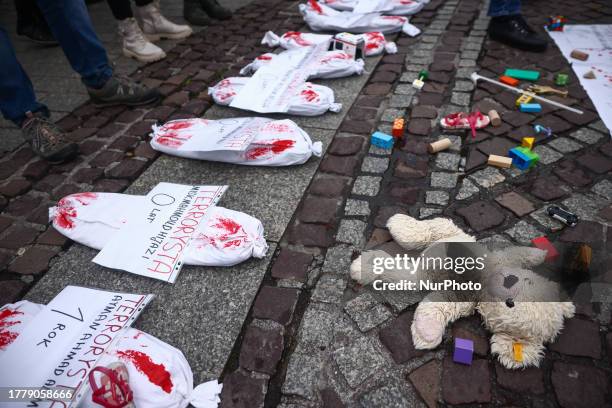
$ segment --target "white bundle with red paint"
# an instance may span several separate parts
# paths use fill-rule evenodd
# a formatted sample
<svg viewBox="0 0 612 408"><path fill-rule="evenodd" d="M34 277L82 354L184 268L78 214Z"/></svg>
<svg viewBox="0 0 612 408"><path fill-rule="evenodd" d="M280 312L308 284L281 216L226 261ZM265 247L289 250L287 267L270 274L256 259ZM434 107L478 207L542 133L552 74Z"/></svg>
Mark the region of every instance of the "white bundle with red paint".
<svg viewBox="0 0 612 408"><path fill-rule="evenodd" d="M120 360L126 366L129 376L129 386L133 393L134 405L139 408L185 408L190 404L197 408L208 408L217 407L222 386L215 380L193 387L193 373L182 352L157 338L134 328L127 328L103 354L95 364L99 367L105 367ZM21 301L14 304L7 304L0 309L0 354L18 337L28 324L46 306L27 301ZM93 406L91 389L84 396L80 406ZM1 346L6 341L5 347Z"/></svg>
<svg viewBox="0 0 612 408"><path fill-rule="evenodd" d="M39 312L44 306L27 301L20 301L14 304L8 304L0 308L0 354L17 338L23 329Z"/></svg>
<svg viewBox="0 0 612 408"><path fill-rule="evenodd" d="M294 32L287 32L280 37L269 30L263 37L262 44L274 47L280 46L286 50L302 47L312 46L324 42L328 41L333 37L330 35ZM397 47L395 43L386 41L383 33L377 31L364 33L356 36L363 38L365 45L365 56L373 56L381 54L384 51L389 54L393 54L397 53Z"/></svg>
<svg viewBox="0 0 612 408"><path fill-rule="evenodd" d="M356 60L344 51L327 51L319 59L309 66L310 72L309 79L319 78L324 79L328 79L346 77L353 75L361 75L364 71L364 62L361 58ZM243 68L240 72L241 75L250 75L263 66L273 63L279 54L267 53L258 57L252 62Z"/></svg>
<svg viewBox="0 0 612 408"><path fill-rule="evenodd" d="M312 142L308 134L291 120L276 120L265 118L234 118L236 119L213 120L191 119L171 121L159 127L154 127L151 143L153 149L172 155L188 158L257 166L285 166L303 164L313 155L320 157L322 152L322 142ZM243 151L212 150L201 145L215 138L222 139L227 139L230 135L238 139L242 138L241 133L248 134L251 140ZM242 126L229 135L219 128L219 124L232 121L246 121L247 125Z"/></svg>
<svg viewBox="0 0 612 408"><path fill-rule="evenodd" d="M421 30L409 23L409 18L401 16L384 16L379 13L375 13L359 14L346 11L338 11L314 0L309 0L308 4L300 4L299 9L303 16L305 21L312 30L317 31L329 31L359 33L363 33L377 31L384 33L393 33L401 31L412 37L420 34Z"/></svg>
<svg viewBox="0 0 612 408"><path fill-rule="evenodd" d="M334 102L334 91L328 87L314 84L307 82L301 85L295 94L291 96L288 108L286 113L293 115L304 116L319 116L329 111L334 112L338 112L342 109L342 105ZM213 87L209 87L208 92L212 97L215 102L221 105L230 105L235 97L251 78L242 77L232 77L222 80Z"/></svg>
<svg viewBox="0 0 612 408"><path fill-rule="evenodd" d="M393 15L412 15L417 13L430 1L398 0L378 0L378 4L372 4L372 11ZM360 5L360 0L320 0L321 2L334 9L342 11L359 12L359 9L355 9ZM375 0L367 0L368 2L375 3Z"/></svg>
<svg viewBox="0 0 612 408"><path fill-rule="evenodd" d="M211 207L198 226L186 251L184 263L188 265L215 266L232 266L253 257L260 258L265 256L268 246L265 240L263 226L259 220L246 214L221 207ZM51 221L56 230L65 236L88 247L101 250L126 223L133 216L142 208L145 197L113 193L93 193L89 192L70 195L61 199L55 207L50 208L49 212Z"/></svg>

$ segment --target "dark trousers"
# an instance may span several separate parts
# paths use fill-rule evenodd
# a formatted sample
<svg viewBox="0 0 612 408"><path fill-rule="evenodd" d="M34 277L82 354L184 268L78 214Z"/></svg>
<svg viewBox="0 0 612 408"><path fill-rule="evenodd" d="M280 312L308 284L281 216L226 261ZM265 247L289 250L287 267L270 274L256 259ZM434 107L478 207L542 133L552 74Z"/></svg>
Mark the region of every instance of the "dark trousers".
<svg viewBox="0 0 612 408"><path fill-rule="evenodd" d="M107 2L115 19L122 20L133 17L132 9L130 4L130 0L107 0ZM135 4L138 6L145 6L153 2L153 0L135 0Z"/></svg>

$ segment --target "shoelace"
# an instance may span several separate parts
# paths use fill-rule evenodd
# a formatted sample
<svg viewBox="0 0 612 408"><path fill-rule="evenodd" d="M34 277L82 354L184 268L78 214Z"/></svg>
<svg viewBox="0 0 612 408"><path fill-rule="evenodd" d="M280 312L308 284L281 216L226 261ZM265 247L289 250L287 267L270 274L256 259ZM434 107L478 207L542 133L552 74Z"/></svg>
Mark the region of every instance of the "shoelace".
<svg viewBox="0 0 612 408"><path fill-rule="evenodd" d="M34 128L34 137L39 144L43 141L52 146L62 143L62 141L58 134L56 125L46 118L44 117L38 116L29 120L23 128ZM51 132L48 128L51 128Z"/></svg>
<svg viewBox="0 0 612 408"><path fill-rule="evenodd" d="M530 34L530 30L526 23L517 17L516 19L514 19L510 20L510 24L513 29L520 32L522 35Z"/></svg>
<svg viewBox="0 0 612 408"><path fill-rule="evenodd" d="M120 88L121 88L124 93L126 92L131 95L133 95L137 89L140 89L140 85L133 80L126 76L121 74L115 74L115 78L116 78Z"/></svg>

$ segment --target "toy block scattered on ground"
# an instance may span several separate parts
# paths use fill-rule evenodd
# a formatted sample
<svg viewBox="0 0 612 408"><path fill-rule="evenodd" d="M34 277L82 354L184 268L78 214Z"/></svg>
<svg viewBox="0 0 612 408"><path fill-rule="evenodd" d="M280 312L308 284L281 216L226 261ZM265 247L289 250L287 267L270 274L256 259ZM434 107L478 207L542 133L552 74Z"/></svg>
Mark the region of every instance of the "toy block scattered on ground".
<svg viewBox="0 0 612 408"><path fill-rule="evenodd" d="M555 84L559 86L563 86L567 85L569 80L569 76L566 74L557 74L555 77Z"/></svg>
<svg viewBox="0 0 612 408"><path fill-rule="evenodd" d="M542 108L542 106L538 103L521 103L519 106L519 111L524 112L541 112Z"/></svg>
<svg viewBox="0 0 612 408"><path fill-rule="evenodd" d="M590 266L592 258L592 249L589 245L585 244L581 244L579 248L578 253L577 260L581 263L582 263L585 268L587 268Z"/></svg>
<svg viewBox="0 0 612 408"><path fill-rule="evenodd" d="M429 143L428 149L429 153L436 153L440 151L445 150L451 146L452 144L451 140L447 138L446 138L439 140L430 144Z"/></svg>
<svg viewBox="0 0 612 408"><path fill-rule="evenodd" d="M471 365L473 358L474 344L472 340L459 338L455 338L454 346L453 361L459 363L467 365Z"/></svg>
<svg viewBox="0 0 612 408"><path fill-rule="evenodd" d="M520 343L515 343L517 342L513 343L513 350L514 360L518 362L523 362L523 355L522 344Z"/></svg>
<svg viewBox="0 0 612 408"><path fill-rule="evenodd" d="M403 136L405 127L405 122L403 118L396 118L393 123L392 132L392 136L395 138L400 138Z"/></svg>
<svg viewBox="0 0 612 408"><path fill-rule="evenodd" d="M555 262L559 256L559 252L557 250L553 245L545 236L543 236L532 239L532 244L537 248L546 251L547 253L545 260L547 262Z"/></svg>
<svg viewBox="0 0 612 408"><path fill-rule="evenodd" d="M584 74L583 73L583 78L588 79L595 79L596 77L595 73L593 71L589 71Z"/></svg>
<svg viewBox="0 0 612 408"><path fill-rule="evenodd" d="M418 79L415 79L412 84L413 87L417 89L422 89L424 85L424 81L428 78L428 72L425 70L421 70L419 73Z"/></svg>
<svg viewBox="0 0 612 408"><path fill-rule="evenodd" d="M519 80L505 75L503 75L499 77L500 82L501 82L508 85L516 87L520 82Z"/></svg>
<svg viewBox="0 0 612 408"><path fill-rule="evenodd" d="M525 170L529 168L534 166L539 160L539 156L537 154L526 148L521 146L522 147L516 147L511 149L508 154L509 157L512 158L512 164L516 167L521 170Z"/></svg>
<svg viewBox="0 0 612 408"><path fill-rule="evenodd" d="M537 124L535 125L534 126L534 131L539 134L544 134L546 138L550 137L552 134L552 129L547 127L542 126L542 125Z"/></svg>
<svg viewBox="0 0 612 408"><path fill-rule="evenodd" d="M563 16L550 16L548 20L548 24L546 26L549 32L550 31L564 31L564 26L567 21L567 19Z"/></svg>
<svg viewBox="0 0 612 408"><path fill-rule="evenodd" d="M488 115L490 119L490 123L491 123L493 127L497 127L501 126L502 122L500 117L496 110L490 110L488 113Z"/></svg>
<svg viewBox="0 0 612 408"><path fill-rule="evenodd" d="M380 132L376 132L372 134L371 139L371 144L378 147L385 149L390 149L393 147L394 143L394 138L391 136L387 134Z"/></svg>
<svg viewBox="0 0 612 408"><path fill-rule="evenodd" d="M533 100L533 97L529 95L525 94L520 94L522 95L518 97L515 103L517 107L520 107L521 104L527 104Z"/></svg>
<svg viewBox="0 0 612 408"><path fill-rule="evenodd" d="M503 75L513 78L521 80L535 81L539 79L540 75L538 71L527 70L513 69L506 69Z"/></svg>
<svg viewBox="0 0 612 408"><path fill-rule="evenodd" d="M570 53L570 57L583 61L584 61L588 60L589 56L589 54L581 51L579 50L574 50Z"/></svg>
<svg viewBox="0 0 612 408"><path fill-rule="evenodd" d="M535 138L531 137L525 137L523 138L522 139L522 147L525 147L531 150L533 147L535 140Z"/></svg>
<svg viewBox="0 0 612 408"><path fill-rule="evenodd" d="M547 207L546 211L549 216L555 219L560 221L566 225L573 227L577 224L579 220L577 215L561 208L555 205Z"/></svg>
<svg viewBox="0 0 612 408"><path fill-rule="evenodd" d="M488 165L491 165L496 167L505 168L510 168L512 165L512 158L503 156L495 155L489 155L488 161Z"/></svg>

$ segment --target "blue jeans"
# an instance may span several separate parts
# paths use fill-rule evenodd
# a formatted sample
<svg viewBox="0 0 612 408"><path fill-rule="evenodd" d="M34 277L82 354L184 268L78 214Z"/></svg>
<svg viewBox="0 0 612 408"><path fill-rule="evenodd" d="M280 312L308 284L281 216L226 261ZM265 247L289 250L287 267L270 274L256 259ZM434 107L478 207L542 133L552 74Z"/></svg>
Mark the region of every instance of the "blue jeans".
<svg viewBox="0 0 612 408"><path fill-rule="evenodd" d="M492 17L496 17L512 15L520 14L521 10L521 0L491 0L488 12L488 16Z"/></svg>
<svg viewBox="0 0 612 408"><path fill-rule="evenodd" d="M109 62L104 48L94 30L84 0L37 0L39 6L46 19L55 38L61 46L73 69L80 74L82 82L88 87L101 88L112 75L113 70ZM0 27L0 111L4 117L21 126L27 112L48 112L47 107L36 101L34 91L30 80L17 58L9 37L6 31Z"/></svg>

